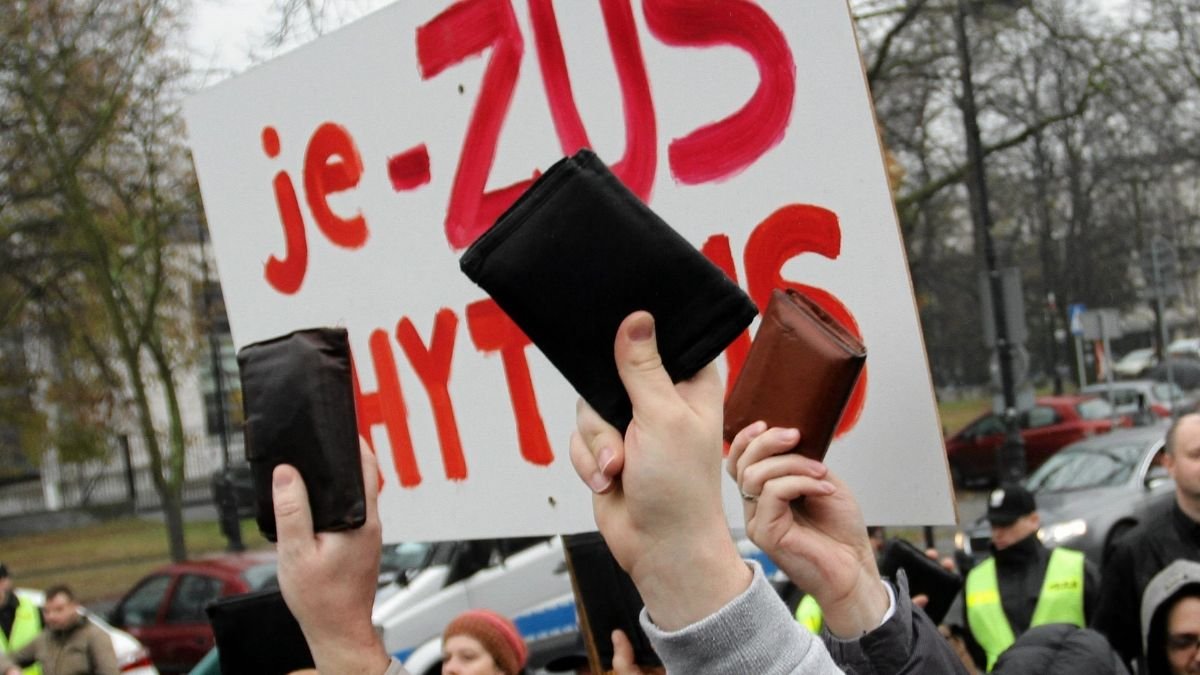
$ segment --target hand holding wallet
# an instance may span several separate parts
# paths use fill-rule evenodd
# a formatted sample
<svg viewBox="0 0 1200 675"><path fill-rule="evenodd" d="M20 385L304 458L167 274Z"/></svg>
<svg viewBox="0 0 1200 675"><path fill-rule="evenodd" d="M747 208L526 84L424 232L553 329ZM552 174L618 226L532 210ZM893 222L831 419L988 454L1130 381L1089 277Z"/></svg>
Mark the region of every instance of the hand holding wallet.
<svg viewBox="0 0 1200 675"><path fill-rule="evenodd" d="M879 567L882 576L894 579L899 569L904 569L909 583L910 596L925 594L928 599L924 611L935 624L941 623L963 585L963 578L955 572L947 570L937 561L930 558L922 551L907 541L900 539L890 539L885 546Z"/></svg>
<svg viewBox="0 0 1200 675"><path fill-rule="evenodd" d="M245 452L252 471L256 500L256 517L260 531L269 541L277 541L271 486L274 467L287 463L298 469L307 489L315 531L335 531L360 527L366 520L366 511L347 333L344 329L327 328L304 330L244 347L238 354L245 413Z"/></svg>
<svg viewBox="0 0 1200 675"><path fill-rule="evenodd" d="M801 436L796 452L819 461L823 460L865 361L866 351L861 342L840 323L803 294L791 289L784 291L775 289L749 352L724 408L724 437L730 442L741 429L761 419L770 427L797 428Z"/></svg>
<svg viewBox="0 0 1200 675"><path fill-rule="evenodd" d="M585 149L552 165L462 256L459 266L469 278L484 289L602 417L623 432L632 418L631 405L619 378L613 356L613 342L620 323L632 312L645 309L655 317L657 341L665 368L675 382L688 379L715 358L748 326L758 312L748 296L723 272L630 192L591 151Z"/></svg>

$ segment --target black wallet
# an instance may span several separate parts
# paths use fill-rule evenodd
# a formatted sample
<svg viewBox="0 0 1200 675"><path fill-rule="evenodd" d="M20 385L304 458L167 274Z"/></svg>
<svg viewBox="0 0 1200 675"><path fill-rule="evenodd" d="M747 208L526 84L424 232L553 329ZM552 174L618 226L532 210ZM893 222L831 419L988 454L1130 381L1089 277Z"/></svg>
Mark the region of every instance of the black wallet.
<svg viewBox="0 0 1200 675"><path fill-rule="evenodd" d="M675 382L688 379L716 357L751 323L757 311L751 299L726 275L620 182L594 153L585 149L552 165L460 258L460 267L469 278L485 290L601 416L623 432L631 419L631 405L619 378L613 356L613 342L620 323L633 311L647 310L655 317L657 342L665 368Z"/></svg>
<svg viewBox="0 0 1200 675"><path fill-rule="evenodd" d="M632 580L618 564L599 532L587 532L564 536L565 555L572 572L573 589L583 637L592 663L599 663L602 671L612 671L613 646L611 639L612 631L619 628L627 635L634 649L634 662L639 665L650 667L663 665L641 627L639 616L644 604Z"/></svg>
<svg viewBox="0 0 1200 675"><path fill-rule="evenodd" d="M300 627L278 590L266 590L253 593L223 598L209 604L206 609L214 633L222 675L287 675L297 670L315 667L314 660Z"/></svg>
<svg viewBox="0 0 1200 675"><path fill-rule="evenodd" d="M281 337L248 345L238 352L245 416L245 452L252 471L256 500L256 518L260 531L269 541L277 541L271 487L273 470L280 463L290 464L299 471L307 489L315 531L335 531L359 527L365 522L366 508L356 420L348 338L345 329L325 328L298 331Z"/></svg>
<svg viewBox="0 0 1200 675"><path fill-rule="evenodd" d="M904 539L891 539L886 544L881 558L879 571L882 576L894 579L899 569L904 569L909 583L910 596L925 594L929 599L924 611L936 625L942 621L963 586L963 579L959 574L945 569L936 561L927 557L925 553Z"/></svg>

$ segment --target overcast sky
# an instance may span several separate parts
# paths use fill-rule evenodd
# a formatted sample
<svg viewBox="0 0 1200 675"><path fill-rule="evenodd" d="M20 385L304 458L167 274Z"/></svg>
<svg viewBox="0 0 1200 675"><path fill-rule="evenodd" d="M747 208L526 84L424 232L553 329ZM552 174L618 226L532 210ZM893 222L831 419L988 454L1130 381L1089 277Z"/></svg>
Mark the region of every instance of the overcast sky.
<svg viewBox="0 0 1200 675"><path fill-rule="evenodd" d="M189 47L195 68L209 73L203 80L204 84L212 84L244 70L249 66L289 49L291 45L281 49L272 49L267 46L267 37L277 26L280 16L273 9L276 0L195 0L190 20ZM336 26L362 16L391 2L393 0L334 0L326 3L332 16L330 25ZM1098 0L1099 4L1105 7L1116 17L1127 14L1130 0Z"/></svg>
<svg viewBox="0 0 1200 675"><path fill-rule="evenodd" d="M281 49L273 49L268 46L268 36L278 27L279 15L274 9L277 0L195 0L189 19L188 46L193 65L199 70L209 72L204 83L212 84L244 70L251 65L288 50L295 45L288 45ZM337 0L330 3L331 26L338 26L388 4L391 0ZM300 41L310 39L305 34Z"/></svg>

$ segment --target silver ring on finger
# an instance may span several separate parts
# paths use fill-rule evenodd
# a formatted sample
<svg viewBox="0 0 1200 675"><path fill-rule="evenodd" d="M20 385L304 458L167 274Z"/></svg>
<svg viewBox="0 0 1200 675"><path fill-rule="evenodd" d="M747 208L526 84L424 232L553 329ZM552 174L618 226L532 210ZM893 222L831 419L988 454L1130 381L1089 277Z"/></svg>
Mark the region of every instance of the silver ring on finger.
<svg viewBox="0 0 1200 675"><path fill-rule="evenodd" d="M740 490L740 494L743 500L748 503L755 503L759 496L749 494L742 490Z"/></svg>

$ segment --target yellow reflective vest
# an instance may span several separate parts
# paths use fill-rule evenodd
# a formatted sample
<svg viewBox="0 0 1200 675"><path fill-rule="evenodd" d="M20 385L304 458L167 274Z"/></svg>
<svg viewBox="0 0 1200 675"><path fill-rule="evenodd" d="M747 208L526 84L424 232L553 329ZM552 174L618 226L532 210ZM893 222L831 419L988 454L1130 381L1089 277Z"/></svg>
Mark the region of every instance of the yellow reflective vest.
<svg viewBox="0 0 1200 675"><path fill-rule="evenodd" d="M1007 617L1004 612L999 592L995 560L989 558L971 571L966 580L965 596L967 617L972 636L987 655L987 670L991 671L999 655L1016 641ZM1084 553L1058 547L1052 551L1030 627L1054 623L1067 623L1085 627L1084 604Z"/></svg>
<svg viewBox="0 0 1200 675"><path fill-rule="evenodd" d="M18 596L18 604L10 636L6 636L0 630L0 650L7 654L17 650L31 642L39 635L42 629L41 617L37 606L27 599ZM36 664L23 670L24 675L42 675L42 669Z"/></svg>
<svg viewBox="0 0 1200 675"><path fill-rule="evenodd" d="M821 608L815 600L812 595L805 595L799 603L795 612L795 617L797 621L806 627L815 634L819 634L823 625L823 616Z"/></svg>

